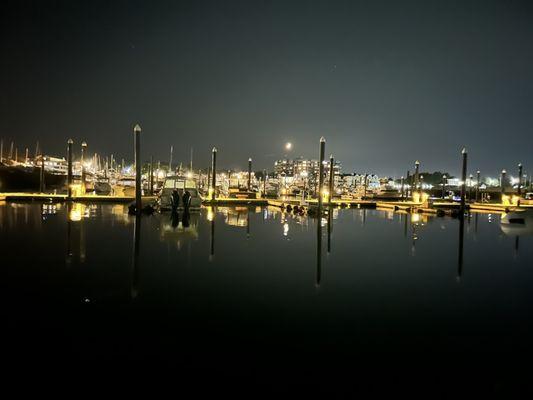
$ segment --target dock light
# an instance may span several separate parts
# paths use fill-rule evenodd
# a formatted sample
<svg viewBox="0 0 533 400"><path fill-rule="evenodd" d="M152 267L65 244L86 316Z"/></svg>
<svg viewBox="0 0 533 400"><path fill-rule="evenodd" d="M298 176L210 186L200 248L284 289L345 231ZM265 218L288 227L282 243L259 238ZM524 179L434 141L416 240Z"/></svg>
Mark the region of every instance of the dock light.
<svg viewBox="0 0 533 400"><path fill-rule="evenodd" d="M502 194L502 204L505 205L511 205L511 201L509 196L504 194Z"/></svg>
<svg viewBox="0 0 533 400"><path fill-rule="evenodd" d="M207 218L209 222L210 220L210 222L214 220L214 215L213 208L211 207L207 207Z"/></svg>
<svg viewBox="0 0 533 400"><path fill-rule="evenodd" d="M187 178L190 179L192 179L193 175L192 172L188 172L187 174Z"/></svg>

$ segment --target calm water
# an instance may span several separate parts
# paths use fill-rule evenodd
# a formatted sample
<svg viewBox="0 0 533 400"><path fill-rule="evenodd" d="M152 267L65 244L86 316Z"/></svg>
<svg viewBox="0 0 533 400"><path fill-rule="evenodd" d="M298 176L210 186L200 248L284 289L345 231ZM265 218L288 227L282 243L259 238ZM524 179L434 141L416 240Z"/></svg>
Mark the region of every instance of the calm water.
<svg viewBox="0 0 533 400"><path fill-rule="evenodd" d="M491 381L514 382L515 376L504 375L515 365L515 358L528 358L532 353L533 316L533 236L501 231L498 215L474 214L464 220L462 241L459 219L402 215L385 211L355 209L335 210L330 219L317 220L283 213L276 209L243 207L206 209L187 218L172 218L169 213L137 218L128 216L126 205L54 205L2 203L0 207L4 335L11 348L10 361L56 359L71 365L157 361L197 371L259 375L269 370L298 371L303 376L315 376L334 370L345 372L360 367L402 371L410 361L417 360L419 370L435 371L452 362L456 368L485 368ZM467 378L459 374L448 383Z"/></svg>

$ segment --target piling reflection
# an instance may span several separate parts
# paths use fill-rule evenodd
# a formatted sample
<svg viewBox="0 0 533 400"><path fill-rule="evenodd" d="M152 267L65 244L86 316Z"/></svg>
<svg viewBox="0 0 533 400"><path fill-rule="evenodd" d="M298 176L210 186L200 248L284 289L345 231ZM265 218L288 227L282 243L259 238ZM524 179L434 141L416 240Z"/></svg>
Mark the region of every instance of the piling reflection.
<svg viewBox="0 0 533 400"><path fill-rule="evenodd" d="M315 281L316 287L319 287L321 283L321 279L322 257L322 219L319 213L319 217L316 219L317 229L316 252L316 274Z"/></svg>
<svg viewBox="0 0 533 400"><path fill-rule="evenodd" d="M461 212L459 216L459 230L458 253L458 259L457 276L457 280L460 281L462 277L463 267L463 259L464 237L464 225L465 216L463 212Z"/></svg>
<svg viewBox="0 0 533 400"><path fill-rule="evenodd" d="M209 260L212 261L214 257L215 251L215 218L213 217L210 222L210 255Z"/></svg>
<svg viewBox="0 0 533 400"><path fill-rule="evenodd" d="M131 288L130 292L131 296L131 300L137 298L138 294L139 272L139 258L140 248L141 226L141 214L136 214L134 221L133 241L132 260L132 271Z"/></svg>
<svg viewBox="0 0 533 400"><path fill-rule="evenodd" d="M327 223L327 253L330 254L331 252L331 239L332 223L332 219L333 209L330 207L328 214Z"/></svg>

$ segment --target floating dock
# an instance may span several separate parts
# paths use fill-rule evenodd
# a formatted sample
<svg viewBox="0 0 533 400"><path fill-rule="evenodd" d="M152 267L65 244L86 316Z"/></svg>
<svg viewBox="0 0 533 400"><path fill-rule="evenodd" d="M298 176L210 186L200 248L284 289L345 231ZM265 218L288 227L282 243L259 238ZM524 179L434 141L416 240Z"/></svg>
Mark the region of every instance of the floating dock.
<svg viewBox="0 0 533 400"><path fill-rule="evenodd" d="M386 201L362 199L358 200L350 200L336 199L331 202L323 202L324 207L378 208L384 210L437 214L454 214L460 210L460 204L456 202L446 202L420 203L409 201ZM269 206L281 208L298 206L302 205L301 199L241 198L218 198L214 200L204 200L203 205L228 206L240 205ZM21 193L0 193L0 201L36 201L63 202L69 200L67 194L33 193ZM87 194L79 196L72 196L70 200L75 202L96 203L102 202L111 203L133 203L136 199L132 196L119 196ZM517 208L516 205L493 203L472 203L465 205L469 210L475 212L485 212L504 213ZM315 199L309 199L304 203L303 208L316 207L319 202ZM142 201L144 205L156 201L156 196L143 196ZM523 200L519 208L533 208L533 201Z"/></svg>

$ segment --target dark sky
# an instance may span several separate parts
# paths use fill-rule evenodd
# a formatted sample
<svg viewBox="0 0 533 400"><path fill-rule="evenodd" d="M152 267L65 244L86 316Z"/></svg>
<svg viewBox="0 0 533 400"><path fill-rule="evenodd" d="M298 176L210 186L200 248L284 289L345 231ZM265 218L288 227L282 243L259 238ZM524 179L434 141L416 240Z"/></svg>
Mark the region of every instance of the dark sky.
<svg viewBox="0 0 533 400"><path fill-rule="evenodd" d="M14 139L21 149L40 140L48 153L62 154L69 136L78 144L85 139L92 150L132 159L132 126L138 121L143 127L143 154L166 160L170 143L175 146L175 159L187 162L192 145L197 166L207 166L212 146L217 146L222 167L245 167L248 156L254 157L256 169L269 167L284 154L283 145L288 140L294 143L293 156L317 157L319 136L327 137L326 152L341 160L345 171L368 171L399 176L419 158L423 169L459 171L461 147L468 146L472 171L478 168L493 176L503 167L513 172L518 161L524 162L526 171L533 169L533 1L526 1L305 1L171 1L43 1L16 1L1 2L0 135L6 143Z"/></svg>

